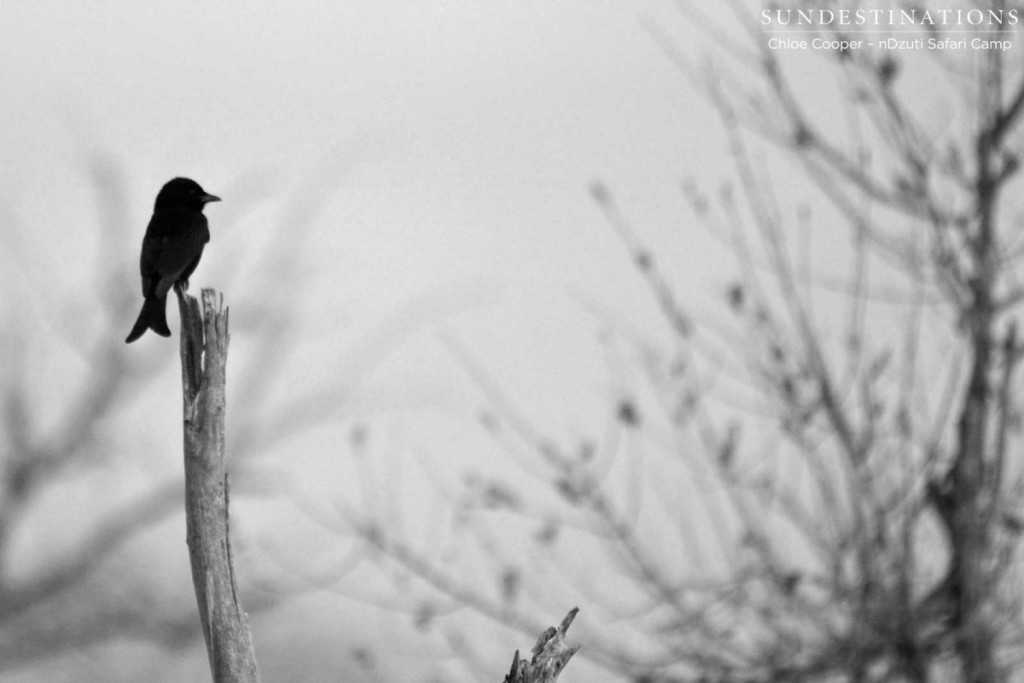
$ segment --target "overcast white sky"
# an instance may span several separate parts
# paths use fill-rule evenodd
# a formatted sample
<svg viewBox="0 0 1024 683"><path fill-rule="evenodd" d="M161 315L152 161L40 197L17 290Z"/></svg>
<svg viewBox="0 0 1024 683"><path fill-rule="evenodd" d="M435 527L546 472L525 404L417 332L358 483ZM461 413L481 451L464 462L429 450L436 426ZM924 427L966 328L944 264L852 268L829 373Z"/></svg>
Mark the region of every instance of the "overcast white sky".
<svg viewBox="0 0 1024 683"><path fill-rule="evenodd" d="M309 184L325 184L328 198L303 258L322 277L310 299L360 328L424 292L486 292L482 317L465 323L472 342L500 366L572 364L594 337L574 296L581 295L643 326L655 320L654 307L613 231L591 201L585 187L593 177L608 181L642 231L661 249L687 292L703 293L729 278L706 233L691 222L678 187L682 179L696 174L711 186L724 174L715 119L639 25L642 14L652 15L685 40L693 34L668 5L632 2L452 2L136 3L18 3L5 7L0 34L0 59L9 94L0 105L0 144L5 211L15 211L30 253L48 253L55 288L64 277L85 280L97 261L77 263L66 257L94 238L96 215L85 168L88 152L103 152L124 168L130 212L129 241L115 258L132 266L156 190L173 175L189 175L225 200L210 210L213 238L193 283L218 287L222 264L239 255L241 239L254 251L279 224L282 198ZM272 200L248 212L229 236L218 232L218 218L252 201L251 187Z"/></svg>
<svg viewBox="0 0 1024 683"><path fill-rule="evenodd" d="M498 3L470 0L435 2L132 2L74 3L47 1L4 4L0 21L0 188L0 243L36 276L30 285L86 316L96 269L137 268L138 246L158 188L176 174L192 177L225 201L208 209L212 238L192 285L221 288L229 304L242 298L223 273L287 225L286 198L312 186L325 198L301 257L314 285L302 302L357 339L381 322L430 310L467 309L447 320L510 392L552 428L585 431L608 410L606 369L590 304L655 335L664 333L653 302L621 243L589 196L587 184L598 177L607 183L695 308L715 307L732 264L686 210L679 183L694 176L712 188L727 174L716 118L641 28L641 16L653 16L695 51L694 34L667 3L575 0ZM95 153L109 158L123 172L128 212L123 249L100 260L95 249L100 224L87 166ZM445 383L444 371L423 361L432 355L410 342L367 396L385 406L410 401L408 389ZM166 450L148 456L178 468L177 399L151 411L146 435ZM25 282L0 254L0 297L30 297ZM246 310L232 307L232 349L244 354ZM177 376L170 365L159 385L169 397L177 393ZM162 341L149 335L139 353L153 352ZM52 386L67 380L55 371Z"/></svg>
<svg viewBox="0 0 1024 683"><path fill-rule="evenodd" d="M171 176L188 175L225 200L208 208L212 238L191 284L221 289L232 310L231 382L256 357L248 334L261 303L246 300L243 289L279 289L291 275L302 281L300 352L277 386L282 393L300 390L338 368L355 373L383 347L391 355L362 388L353 415L384 415L383 447L399 455L383 465L369 459L350 467L390 466L423 456L486 469L501 465L470 429L479 398L428 328L452 329L522 409L555 435L580 438L598 431L610 414L609 387L617 380L597 337L607 320L664 341L670 336L624 246L587 193L591 180L603 179L664 267L684 305L698 314L718 310L735 268L731 258L688 211L680 185L690 177L712 193L731 172L716 115L659 49L642 24L657 22L696 58L714 37L687 24L670 0L386 1L66 2L2 2L0 33L0 319L22 310L57 311L33 339L32 382L41 413L51 410L84 373L79 357L54 340L54 323L70 337L94 338L100 325L121 345L131 319L116 330L90 306L98 273L122 271L131 296L137 296L137 250L157 191ZM166 358L164 374L140 388L123 423L111 426L113 478L84 492L105 502L149 482L155 471L180 475L180 423L174 344L149 334L130 350L145 362ZM336 460L344 435L311 431L277 461L281 473L306 475L310 489L337 487L315 454ZM100 255L101 220L89 167L99 157L115 170L124 194L123 243ZM53 552L92 511L95 500L66 495L38 514L48 533L24 539L23 570L32 552ZM316 210L292 274L263 271L255 265L281 232L300 227L296 196L316 197ZM935 79L903 75L897 87L920 89L926 128L957 125L946 86L930 89ZM838 225L816 216L810 236L821 273L849 249ZM829 83L813 74L829 57L792 53L783 58L799 67L801 92L826 103ZM304 530L243 512L237 528L275 544ZM810 184L794 174L770 178L783 201L796 198ZM379 633L360 625L369 642L384 641L392 623L381 617ZM586 580L599 587L611 568L591 567ZM424 330L395 345L396 333L416 323ZM836 112L816 111L838 127L849 123ZM375 482L350 478L344 482L365 493ZM112 433L138 431L131 444ZM293 557L316 565L306 548ZM708 12L724 12L723 3L705 3ZM326 602L324 615L348 607ZM233 408L253 397L232 395Z"/></svg>
<svg viewBox="0 0 1024 683"><path fill-rule="evenodd" d="M590 435L608 418L610 374L599 340L599 309L621 324L666 340L666 328L622 244L586 189L595 177L604 180L671 276L684 305L699 312L718 309L734 264L686 208L679 184L690 177L713 192L730 171L714 111L692 90L642 27L643 20L659 23L694 57L711 37L686 24L669 0L385 1L358 0L89 2L2 0L0 24L0 319L26 301L45 301L69 336L90 328L96 273L123 269L132 296L137 296L137 251L158 188L176 174L192 177L225 201L208 208L213 238L191 283L219 288L232 308L232 371L253 359L247 323L261 311L245 307L241 289L281 286L289 275L252 268L259 252L296 222L289 198L311 191L320 201L293 275L307 283L299 303L309 314L300 339L314 338L287 374L285 391L338 366L337 356L354 350L350 370L392 340L373 331L391 320L389 331L422 320L452 328L524 410L558 435ZM356 412L396 413L385 447L495 466L475 449L480 435L460 433L435 413L404 419L433 402L470 422L474 413L454 364L440 362L437 340L426 332L405 341L365 387ZM143 359L168 358L162 377L140 388L133 421L110 430L136 429L144 446L119 453L127 488L162 468L174 476L180 469L179 403L173 344L149 335L130 350ZM120 249L98 255L101 218L88 167L99 154L119 172L127 204ZM41 325L32 384L43 412L84 372L67 348L52 356L53 330ZM894 88L917 89L927 131L959 125L946 83L904 73ZM282 471L321 475L303 459L315 448L336 455L338 436L313 433L280 460ZM90 502L66 497L54 503L46 551L76 532L69 509L91 511ZM798 86L820 102L835 84L811 75L829 57L792 53L784 58L801 68ZM811 236L817 254L843 255L848 246L837 224L816 216ZM811 183L791 174L770 179L785 201ZM114 499L118 483L106 482L89 494ZM846 125L837 103L823 118ZM110 340L121 345L131 319ZM34 551L45 544L34 536L23 543ZM599 586L603 564L587 577Z"/></svg>

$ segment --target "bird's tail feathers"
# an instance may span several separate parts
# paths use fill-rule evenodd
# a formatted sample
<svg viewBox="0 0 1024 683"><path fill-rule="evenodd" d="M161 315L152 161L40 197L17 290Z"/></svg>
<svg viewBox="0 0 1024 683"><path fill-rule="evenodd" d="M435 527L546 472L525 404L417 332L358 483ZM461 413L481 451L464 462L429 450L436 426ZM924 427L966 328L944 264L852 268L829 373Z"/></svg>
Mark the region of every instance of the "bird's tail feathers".
<svg viewBox="0 0 1024 683"><path fill-rule="evenodd" d="M138 317L130 333L126 339L126 343L132 343L142 336L148 328L162 337L169 337L171 333L167 325L165 307L166 297L146 297Z"/></svg>

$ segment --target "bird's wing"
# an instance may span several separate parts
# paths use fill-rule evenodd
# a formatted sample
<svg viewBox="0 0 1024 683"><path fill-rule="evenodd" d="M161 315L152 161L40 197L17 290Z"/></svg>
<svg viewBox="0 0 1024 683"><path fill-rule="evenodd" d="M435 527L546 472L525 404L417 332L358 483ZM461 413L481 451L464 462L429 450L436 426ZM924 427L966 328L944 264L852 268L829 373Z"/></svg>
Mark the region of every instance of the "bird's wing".
<svg viewBox="0 0 1024 683"><path fill-rule="evenodd" d="M201 256L205 242L200 241L187 245L175 243L161 253L167 254L167 259L161 258L160 278L155 287L156 296L161 297L166 296L175 283L186 276L186 269L190 272L194 270Z"/></svg>
<svg viewBox="0 0 1024 683"><path fill-rule="evenodd" d="M164 214L155 214L147 231L143 252L148 252L148 272L143 272L144 292L146 288L147 274L149 277L149 286L155 289L156 296L161 297L166 296L170 289L188 267L197 262L209 237L207 219L201 212L168 212Z"/></svg>

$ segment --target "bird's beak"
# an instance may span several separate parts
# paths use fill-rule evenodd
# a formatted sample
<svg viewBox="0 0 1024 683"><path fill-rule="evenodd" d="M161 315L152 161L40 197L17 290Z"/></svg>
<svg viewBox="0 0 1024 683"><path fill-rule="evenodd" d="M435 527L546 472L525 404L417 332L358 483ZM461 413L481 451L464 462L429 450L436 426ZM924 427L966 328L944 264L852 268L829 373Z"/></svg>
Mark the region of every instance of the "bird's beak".
<svg viewBox="0 0 1024 683"><path fill-rule="evenodd" d="M205 192L202 198L203 203L217 202L221 201L221 198L214 195Z"/></svg>

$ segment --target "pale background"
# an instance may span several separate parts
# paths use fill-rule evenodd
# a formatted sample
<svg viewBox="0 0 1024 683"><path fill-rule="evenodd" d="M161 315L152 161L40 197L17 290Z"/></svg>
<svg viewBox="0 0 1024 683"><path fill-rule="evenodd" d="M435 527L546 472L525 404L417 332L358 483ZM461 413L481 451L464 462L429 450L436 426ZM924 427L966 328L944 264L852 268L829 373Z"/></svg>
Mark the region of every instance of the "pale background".
<svg viewBox="0 0 1024 683"><path fill-rule="evenodd" d="M457 425L474 418L479 396L438 341L438 330L454 333L528 415L555 435L591 432L607 418L611 378L599 334L611 324L657 340L669 335L644 282L587 190L595 178L606 182L695 312L719 308L734 265L719 241L692 218L680 187L689 178L713 188L730 171L714 111L681 76L643 26L662 24L695 57L707 46L670 4L654 2L296 2L284 3L4 2L0 11L0 188L0 297L7 325L24 324L32 339L34 404L44 426L59 423L55 399L86 372L66 347L79 334L109 334L110 344L121 344L134 312L114 321L96 314L94 284L109 270L137 298L137 250L157 189L172 176L189 175L225 201L209 208L212 240L192 283L221 290L232 309L232 369L259 363L247 338L261 313L242 294L296 290L295 354L265 392L287 396L323 377L358 377L358 390L346 399L341 422L297 434L266 455L268 478L296 478L303 490L343 491L377 484L334 478L330 468L354 416L373 424L387 450L429 455L432 463L487 471L500 455ZM75 534L75 521L97 505L135 490L156 473L180 473L179 390L174 343L148 335L130 350L165 370L134 391L121 419L107 427L114 473L88 487L73 481L43 510L10 566L28 571L36 559ZM448 655L410 629L408 616L367 608L350 587L304 597L307 616L256 621L257 653L268 681L296 675L286 646L265 645L286 629L301 647L318 637L342 650L398 637L407 655L382 668L382 677L408 681ZM235 524L260 542L242 555L279 559L286 546L297 564L315 565L328 540L304 539L303 517L251 505L241 498ZM205 675L203 654L196 648L185 662L156 655L147 664L134 649L121 662L124 679L188 680ZM102 252L98 236L105 214L92 179L96 164L109 171L121 193L123 244ZM303 224L288 272L261 269L260 258L294 222ZM109 662L86 653L71 662L77 679L52 670L54 680L113 680ZM166 562L173 581L185 581L183 529L171 523L159 528L181 555ZM520 641L492 644L501 657L492 670L500 673ZM606 674L581 663L566 680L598 680ZM306 680L328 680L311 665Z"/></svg>

